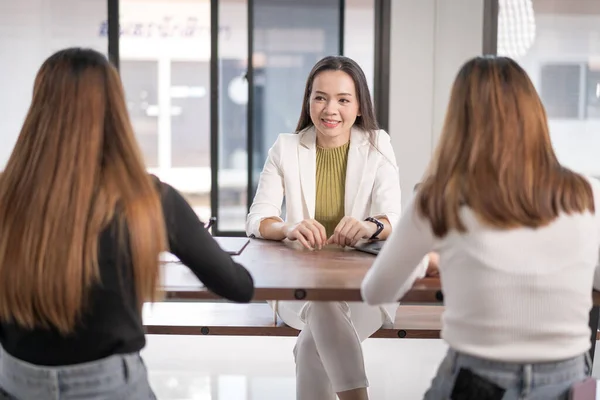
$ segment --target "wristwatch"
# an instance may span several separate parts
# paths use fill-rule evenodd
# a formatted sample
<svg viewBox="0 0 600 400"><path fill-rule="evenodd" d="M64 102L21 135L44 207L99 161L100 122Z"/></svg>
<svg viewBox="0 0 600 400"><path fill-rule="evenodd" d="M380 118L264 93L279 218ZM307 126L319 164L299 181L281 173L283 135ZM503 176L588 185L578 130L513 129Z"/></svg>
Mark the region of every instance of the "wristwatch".
<svg viewBox="0 0 600 400"><path fill-rule="evenodd" d="M368 217L364 220L376 224L377 228L377 229L373 235L371 236L369 240L374 240L378 239L378 235L382 232L384 228L384 224L382 222L375 218L371 217Z"/></svg>

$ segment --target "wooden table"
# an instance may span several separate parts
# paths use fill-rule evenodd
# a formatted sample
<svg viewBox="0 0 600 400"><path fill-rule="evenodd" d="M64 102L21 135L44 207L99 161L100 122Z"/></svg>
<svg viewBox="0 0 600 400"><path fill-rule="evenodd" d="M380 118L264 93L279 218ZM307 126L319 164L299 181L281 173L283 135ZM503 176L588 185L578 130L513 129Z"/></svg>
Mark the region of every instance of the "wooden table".
<svg viewBox="0 0 600 400"><path fill-rule="evenodd" d="M334 247L318 251L303 250L297 243L287 242L275 242L250 238L250 242L239 255L233 257L251 272L255 281L255 300L361 301L360 288L362 280L375 259L372 255L349 249L342 249ZM207 290L188 268L176 262L166 262L163 266L163 289L167 299L180 300L198 300L215 299L220 298ZM404 303L424 303L439 304L444 303L440 280L436 278L425 278L416 281L411 289L400 301ZM590 353L593 359L598 329L600 310L600 292L593 291L593 305L588 322L592 332ZM227 247L231 246L230 239L214 238L218 240L228 240Z"/></svg>
<svg viewBox="0 0 600 400"><path fill-rule="evenodd" d="M304 250L295 243L250 239L249 243L239 256L234 256L235 260L247 268L255 280L255 300L300 300L323 301L362 301L360 290L361 283L367 271L375 260L375 256L352 249L341 249L333 246L319 251ZM202 284L188 268L176 262L164 263L163 286L167 298L181 300L215 299L217 296L206 290ZM441 286L438 278L427 278L416 281L412 289L401 300L402 302L419 303L442 303Z"/></svg>

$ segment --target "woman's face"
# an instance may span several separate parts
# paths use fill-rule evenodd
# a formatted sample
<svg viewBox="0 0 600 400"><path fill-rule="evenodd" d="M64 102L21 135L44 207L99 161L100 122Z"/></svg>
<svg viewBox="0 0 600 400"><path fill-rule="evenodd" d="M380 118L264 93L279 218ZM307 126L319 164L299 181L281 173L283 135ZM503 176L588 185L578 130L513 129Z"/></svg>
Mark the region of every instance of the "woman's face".
<svg viewBox="0 0 600 400"><path fill-rule="evenodd" d="M356 119L360 114L359 104L353 79L346 73L342 71L323 71L316 76L313 82L310 98L310 117L317 131L319 144L325 147L332 147L344 145L350 139L350 131Z"/></svg>

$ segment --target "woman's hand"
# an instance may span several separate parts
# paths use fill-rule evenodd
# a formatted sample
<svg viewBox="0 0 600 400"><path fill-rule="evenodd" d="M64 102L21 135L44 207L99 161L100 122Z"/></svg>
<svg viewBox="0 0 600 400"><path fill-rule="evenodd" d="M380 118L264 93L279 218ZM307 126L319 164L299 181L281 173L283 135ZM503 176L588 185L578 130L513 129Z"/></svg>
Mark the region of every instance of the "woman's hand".
<svg viewBox="0 0 600 400"><path fill-rule="evenodd" d="M290 240L297 240L306 248L311 250L320 249L327 244L327 239L325 227L314 219L305 219L299 223L292 225L286 225L284 231L286 238Z"/></svg>
<svg viewBox="0 0 600 400"><path fill-rule="evenodd" d="M377 230L377 225L371 222L361 221L349 216L345 216L339 223L335 229L334 234L328 239L327 244L336 244L340 246L354 246L360 239L369 239Z"/></svg>
<svg viewBox="0 0 600 400"><path fill-rule="evenodd" d="M429 258L429 261L426 272L426 276L431 277L435 277L439 276L439 256L436 252L432 252L428 254Z"/></svg>

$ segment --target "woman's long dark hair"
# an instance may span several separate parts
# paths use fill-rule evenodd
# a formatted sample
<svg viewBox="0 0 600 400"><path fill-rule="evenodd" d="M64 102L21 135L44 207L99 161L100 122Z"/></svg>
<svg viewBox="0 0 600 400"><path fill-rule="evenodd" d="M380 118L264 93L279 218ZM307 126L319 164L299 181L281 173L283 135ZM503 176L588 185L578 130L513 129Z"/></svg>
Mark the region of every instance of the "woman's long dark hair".
<svg viewBox="0 0 600 400"><path fill-rule="evenodd" d="M374 134L379 128L375 115L370 93L365 75L359 65L353 60L347 57L341 56L329 56L320 60L312 69L307 79L302 106L301 114L296 129L296 134L313 125L310 115L310 107L309 103L314 81L318 74L325 71L342 71L348 74L353 80L361 114L356 120L354 124L370 135L371 142L374 143Z"/></svg>

